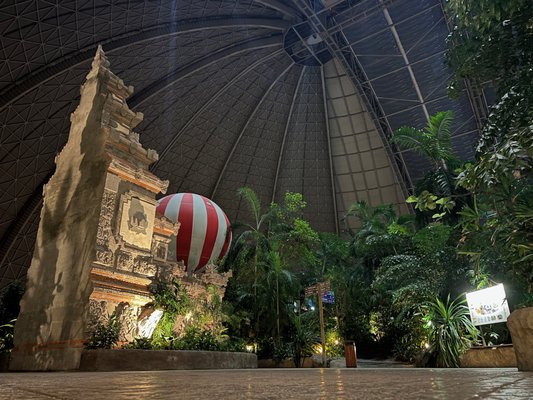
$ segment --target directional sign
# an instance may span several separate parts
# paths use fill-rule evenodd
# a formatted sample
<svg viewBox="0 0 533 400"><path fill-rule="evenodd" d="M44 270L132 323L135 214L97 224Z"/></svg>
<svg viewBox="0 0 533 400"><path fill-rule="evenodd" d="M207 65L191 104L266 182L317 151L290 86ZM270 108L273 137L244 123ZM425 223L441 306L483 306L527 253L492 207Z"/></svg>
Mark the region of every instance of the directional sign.
<svg viewBox="0 0 533 400"><path fill-rule="evenodd" d="M314 285L310 286L305 289L305 296L308 297L315 294L318 294L319 290L319 288L321 293L325 293L330 291L330 284L329 280L324 282L320 282Z"/></svg>

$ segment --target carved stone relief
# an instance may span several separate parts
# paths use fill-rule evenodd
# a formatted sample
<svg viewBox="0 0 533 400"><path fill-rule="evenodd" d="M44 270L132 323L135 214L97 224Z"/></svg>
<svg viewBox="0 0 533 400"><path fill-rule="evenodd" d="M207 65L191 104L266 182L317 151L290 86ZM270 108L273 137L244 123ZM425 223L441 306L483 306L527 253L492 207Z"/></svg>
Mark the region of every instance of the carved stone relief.
<svg viewBox="0 0 533 400"><path fill-rule="evenodd" d="M119 341L125 342L126 341L132 341L135 337L137 333L137 322L140 312L138 307L131 305L127 303L120 303L116 309L116 314L120 322Z"/></svg>
<svg viewBox="0 0 533 400"><path fill-rule="evenodd" d="M96 253L96 261L107 266L112 266L113 264L113 252L108 250L97 250Z"/></svg>
<svg viewBox="0 0 533 400"><path fill-rule="evenodd" d="M155 275L157 271L157 267L151 262L151 258L138 257L135 261L134 266L134 272L145 275L149 276L153 276Z"/></svg>
<svg viewBox="0 0 533 400"><path fill-rule="evenodd" d="M119 251L117 257L117 269L119 269L125 271L133 272L134 266L133 259L130 253L125 253L127 252Z"/></svg>
<svg viewBox="0 0 533 400"><path fill-rule="evenodd" d="M114 210L116 198L116 194L108 189L104 190L99 222L97 234L97 246L107 248L110 239L112 235L112 221L114 217Z"/></svg>
<svg viewBox="0 0 533 400"><path fill-rule="evenodd" d="M88 320L87 327L87 331L90 332L94 331L94 330L98 324L107 324L108 320L109 320L109 316L107 308L107 302L103 301L98 301L90 298L89 305Z"/></svg>
<svg viewBox="0 0 533 400"><path fill-rule="evenodd" d="M121 213L119 229L119 235L127 244L143 250L150 251L152 242L153 229L155 218L155 207L156 203L154 199L150 199L138 193L132 191L128 191L122 195Z"/></svg>

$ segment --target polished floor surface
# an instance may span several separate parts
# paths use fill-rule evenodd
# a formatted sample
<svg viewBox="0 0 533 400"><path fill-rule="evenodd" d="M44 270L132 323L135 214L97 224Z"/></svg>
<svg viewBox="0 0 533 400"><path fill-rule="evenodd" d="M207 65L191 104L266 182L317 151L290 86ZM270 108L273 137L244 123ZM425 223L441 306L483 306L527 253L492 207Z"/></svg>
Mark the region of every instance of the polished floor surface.
<svg viewBox="0 0 533 400"><path fill-rule="evenodd" d="M514 369L372 369L269 369L247 370L174 371L91 373L72 372L58 373L0 373L0 399L89 399L93 400L150 399L203 399L207 400L240 399L438 399L533 399L533 373L518 372Z"/></svg>

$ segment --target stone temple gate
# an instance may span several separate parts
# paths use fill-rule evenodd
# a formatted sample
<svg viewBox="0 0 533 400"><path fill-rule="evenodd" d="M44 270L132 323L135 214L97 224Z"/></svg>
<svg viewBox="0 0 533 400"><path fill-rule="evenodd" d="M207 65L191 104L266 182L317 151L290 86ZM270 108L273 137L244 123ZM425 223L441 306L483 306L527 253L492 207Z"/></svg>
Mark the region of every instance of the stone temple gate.
<svg viewBox="0 0 533 400"><path fill-rule="evenodd" d="M179 230L179 225L156 213L156 195L166 192L168 181L163 181L149 171L149 166L159 158L155 151L144 149L133 129L143 120L143 114L131 111L125 101L134 91L109 70L109 63L99 46L86 81L81 88L80 104L71 116L71 127L68 142L56 159L56 171L44 189L44 201L34 254L28 274L27 288L21 303L21 312L15 327L15 345L10 366L11 370L41 370L78 369L85 339L95 324L106 320L114 312L121 321L120 340L125 342L146 333L141 329L148 313L143 308L150 300L149 285L156 279L178 278L194 300L210 285L217 287L222 296L231 273L219 274L212 265L199 275L187 274L183 263L172 260L168 245Z"/></svg>

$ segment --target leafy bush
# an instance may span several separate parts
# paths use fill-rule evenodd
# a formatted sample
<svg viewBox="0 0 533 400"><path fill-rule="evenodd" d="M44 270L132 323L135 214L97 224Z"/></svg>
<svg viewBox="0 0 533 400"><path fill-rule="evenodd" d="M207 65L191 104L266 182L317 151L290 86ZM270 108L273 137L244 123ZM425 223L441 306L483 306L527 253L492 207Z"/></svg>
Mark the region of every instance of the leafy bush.
<svg viewBox="0 0 533 400"><path fill-rule="evenodd" d="M478 337L478 331L469 318L469 313L468 308L465 304L467 299L457 299L450 301L449 295L445 303L438 298L433 301L427 303L423 306L424 314L425 327L427 331L431 357L438 367L459 367L460 357Z"/></svg>
<svg viewBox="0 0 533 400"><path fill-rule="evenodd" d="M292 319L293 331L291 336L290 348L295 367L299 368L302 367L305 358L312 356L314 352L314 346L320 342L320 341L317 331L317 326L312 322L314 322L312 313L307 313L300 315L295 315Z"/></svg>
<svg viewBox="0 0 533 400"><path fill-rule="evenodd" d="M151 338L140 337L139 338L135 338L135 339L124 346L122 347L125 349L136 349L147 350L151 350L155 349L154 344L153 345Z"/></svg>
<svg viewBox="0 0 533 400"><path fill-rule="evenodd" d="M245 352L247 351L246 346L247 344L245 340L241 338L232 337L222 343L223 344L222 351L235 352Z"/></svg>
<svg viewBox="0 0 533 400"><path fill-rule="evenodd" d="M293 357L293 353L292 349L291 344L284 341L279 340L275 340L274 343L274 351L272 357L272 358L277 364L281 363L284 359L287 359Z"/></svg>
<svg viewBox="0 0 533 400"><path fill-rule="evenodd" d="M15 282L0 290L0 353L5 352L9 352L13 347L13 334L14 324L19 313L20 309L19 303L24 292L24 287L19 282Z"/></svg>
<svg viewBox="0 0 533 400"><path fill-rule="evenodd" d="M13 332L14 324L16 320L13 320L9 323L0 325L0 353L9 352L13 349Z"/></svg>
<svg viewBox="0 0 533 400"><path fill-rule="evenodd" d="M197 327L192 326L187 328L183 336L172 341L172 350L191 350L214 351L225 351L226 349L222 341L222 338L218 337L209 330L202 330Z"/></svg>
<svg viewBox="0 0 533 400"><path fill-rule="evenodd" d="M191 307L191 301L186 291L181 286L178 280L174 279L171 281L159 281L152 285L150 289L154 300L153 304L155 308L163 310L163 315L153 333L153 340L156 347L166 348L171 345L169 341L174 335L173 329L178 315L184 315Z"/></svg>
<svg viewBox="0 0 533 400"><path fill-rule="evenodd" d="M121 325L119 320L117 316L114 314L110 316L107 326L101 323L97 324L85 346L88 349L110 349L114 347L117 343L119 338L119 333Z"/></svg>
<svg viewBox="0 0 533 400"><path fill-rule="evenodd" d="M172 281L159 281L152 285L150 289L154 300L154 304L155 308L164 310L166 313L174 315L185 314L191 306L191 301L186 291L181 286L177 279L173 279Z"/></svg>

